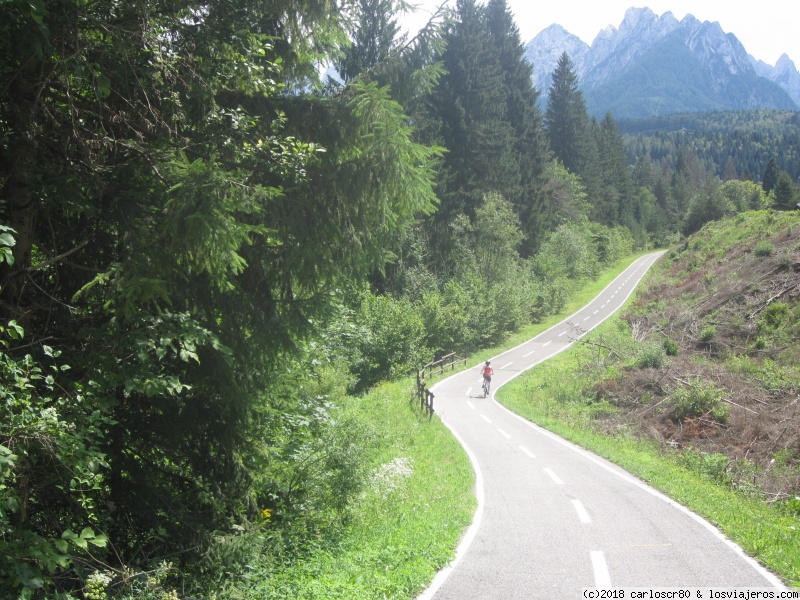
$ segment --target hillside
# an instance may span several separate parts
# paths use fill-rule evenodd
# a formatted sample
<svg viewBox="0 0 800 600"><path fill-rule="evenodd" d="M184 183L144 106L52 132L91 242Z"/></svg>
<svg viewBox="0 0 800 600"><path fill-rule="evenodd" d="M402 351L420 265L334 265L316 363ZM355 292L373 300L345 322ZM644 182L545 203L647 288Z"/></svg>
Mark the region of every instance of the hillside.
<svg viewBox="0 0 800 600"><path fill-rule="evenodd" d="M784 501L791 504L800 491L800 253L800 213L755 212L742 214L731 220L711 223L659 264L647 286L624 315L637 346L627 349L608 344L608 361L618 365L590 391L595 402L606 402L616 408L601 419L607 432L625 427L673 448L688 450L687 460L700 462L702 469L719 481L764 497L771 502Z"/></svg>
<svg viewBox="0 0 800 600"><path fill-rule="evenodd" d="M681 149L689 150L695 155L706 172L724 178L726 165L732 166L738 176L759 181L763 175L770 159L774 159L778 167L796 177L800 172L800 113L793 111L737 111L678 114L635 120L625 120L618 123L629 161L634 162L641 157L646 157L663 167L673 167Z"/></svg>

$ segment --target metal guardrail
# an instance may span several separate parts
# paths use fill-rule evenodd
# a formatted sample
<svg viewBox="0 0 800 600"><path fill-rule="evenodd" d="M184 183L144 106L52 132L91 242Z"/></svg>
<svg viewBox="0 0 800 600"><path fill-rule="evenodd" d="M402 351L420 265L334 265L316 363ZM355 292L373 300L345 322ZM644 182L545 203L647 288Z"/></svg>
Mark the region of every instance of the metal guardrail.
<svg viewBox="0 0 800 600"><path fill-rule="evenodd" d="M441 374L448 368L454 370L456 365L463 363L465 364L468 358L465 352L463 357L459 357L457 352L453 352L425 365L417 371L417 397L420 403L420 407L431 415L434 411L433 403L434 395L427 386L426 379L432 375L437 374Z"/></svg>

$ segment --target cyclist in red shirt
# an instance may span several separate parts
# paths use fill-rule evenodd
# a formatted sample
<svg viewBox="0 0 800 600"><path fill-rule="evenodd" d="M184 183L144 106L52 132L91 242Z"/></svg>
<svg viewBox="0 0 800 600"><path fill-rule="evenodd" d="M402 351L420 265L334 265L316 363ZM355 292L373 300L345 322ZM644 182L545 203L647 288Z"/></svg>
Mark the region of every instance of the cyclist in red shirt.
<svg viewBox="0 0 800 600"><path fill-rule="evenodd" d="M483 383L484 397L488 396L491 380L493 373L490 361L487 360L484 365L482 371L483 379Z"/></svg>

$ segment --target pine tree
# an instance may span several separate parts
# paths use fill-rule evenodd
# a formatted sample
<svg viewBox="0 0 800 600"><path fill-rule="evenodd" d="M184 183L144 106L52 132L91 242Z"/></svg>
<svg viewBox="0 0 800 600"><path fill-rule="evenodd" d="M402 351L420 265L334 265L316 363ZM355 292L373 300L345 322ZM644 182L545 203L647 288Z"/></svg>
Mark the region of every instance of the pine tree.
<svg viewBox="0 0 800 600"><path fill-rule="evenodd" d="M633 186L627 168L627 158L622 139L613 116L609 112L599 126L595 129L601 175L600 197L595 199L595 219L608 226L620 224L633 228L635 223L633 190Z"/></svg>
<svg viewBox="0 0 800 600"><path fill-rule="evenodd" d="M778 177L776 184L772 190L774 207L778 210L797 210L797 190L791 176L783 170Z"/></svg>
<svg viewBox="0 0 800 600"><path fill-rule="evenodd" d="M766 194L773 190L777 183L780 175L780 171L774 157L769 160L765 170L762 181L762 188Z"/></svg>
<svg viewBox="0 0 800 600"><path fill-rule="evenodd" d="M571 172L580 174L586 170L587 156L586 148L590 137L588 114L583 96L578 86L578 80L574 70L574 64L565 51L559 59L553 75L549 91L548 103L544 118L544 123L551 150L556 158Z"/></svg>
<svg viewBox="0 0 800 600"><path fill-rule="evenodd" d="M492 191L508 169L500 159L511 137L510 125L503 120L502 74L497 67L499 59L497 47L487 42L489 35L483 10L474 0L458 0L454 18L444 35L447 45L441 59L446 72L432 95L431 101L433 109L440 123L439 143L447 148L439 194L441 205L436 217L439 222L449 222L455 215L464 214L474 217L476 208L481 204L484 193Z"/></svg>
<svg viewBox="0 0 800 600"><path fill-rule="evenodd" d="M392 50L396 47L399 28L394 16L397 12L394 0L359 0L356 4L356 16L357 24L351 34L352 38L352 44L344 50L342 58L336 63L339 73L345 82L374 67L389 56Z"/></svg>
<svg viewBox="0 0 800 600"><path fill-rule="evenodd" d="M543 131L543 120L537 102L540 93L533 87L531 75L532 67L524 57L524 47L505 0L490 0L486 9L490 41L497 49L500 73L502 72L505 121L509 123L512 129L511 145L506 150L508 160L513 166L513 178L500 183L497 190L512 203L520 220L525 237L523 253L528 254L534 250L544 227L543 188L541 178L549 155Z"/></svg>

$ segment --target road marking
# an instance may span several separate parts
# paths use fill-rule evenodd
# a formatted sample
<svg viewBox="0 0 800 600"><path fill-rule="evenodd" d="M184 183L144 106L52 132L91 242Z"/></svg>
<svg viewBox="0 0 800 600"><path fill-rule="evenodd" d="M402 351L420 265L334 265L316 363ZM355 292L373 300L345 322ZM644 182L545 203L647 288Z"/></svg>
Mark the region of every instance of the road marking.
<svg viewBox="0 0 800 600"><path fill-rule="evenodd" d="M519 446L520 450L528 456L533 459L535 459L535 455L529 450L525 447L523 446Z"/></svg>
<svg viewBox="0 0 800 600"><path fill-rule="evenodd" d="M561 333L557 336L560 337L561 337L567 333L566 331L565 331Z"/></svg>
<svg viewBox="0 0 800 600"><path fill-rule="evenodd" d="M488 423L491 424L492 422L489 418L482 414L481 417L482 418Z"/></svg>
<svg viewBox="0 0 800 600"><path fill-rule="evenodd" d="M471 387L469 387L466 392L466 396L470 396L471 392L473 388Z"/></svg>
<svg viewBox="0 0 800 600"><path fill-rule="evenodd" d="M471 401L467 401L468 406L472 409L475 410L476 408Z"/></svg>
<svg viewBox="0 0 800 600"><path fill-rule="evenodd" d="M595 313L592 314L596 314L595 315L599 313L600 312L599 309L593 312Z"/></svg>
<svg viewBox="0 0 800 600"><path fill-rule="evenodd" d="M551 478L555 484L559 485L563 485L563 481L553 472L549 469L545 468L544 470Z"/></svg>
<svg viewBox="0 0 800 600"><path fill-rule="evenodd" d="M508 439L511 439L511 435L510 435L506 432L503 430L498 428L499 433Z"/></svg>
<svg viewBox="0 0 800 600"><path fill-rule="evenodd" d="M611 581L609 572L603 553L599 551L592 551L590 553L595 579L595 587L599 589L606 589L611 587Z"/></svg>
<svg viewBox="0 0 800 600"><path fill-rule="evenodd" d="M536 352L536 350L534 350L524 355L523 356L523 357L527 357Z"/></svg>
<svg viewBox="0 0 800 600"><path fill-rule="evenodd" d="M591 317L592 316L587 316L587 317L582 320L585 321L586 321L590 319Z"/></svg>
<svg viewBox="0 0 800 600"><path fill-rule="evenodd" d="M581 522L587 524L592 522L585 508L579 500L575 499L572 502L575 508Z"/></svg>
<svg viewBox="0 0 800 600"><path fill-rule="evenodd" d="M513 361L499 368L501 369L501 370L506 368L513 364Z"/></svg>
<svg viewBox="0 0 800 600"><path fill-rule="evenodd" d="M550 340L548 341L541 345L543 346L543 347L548 345L552 343L552 340Z"/></svg>

